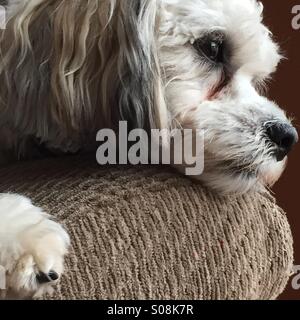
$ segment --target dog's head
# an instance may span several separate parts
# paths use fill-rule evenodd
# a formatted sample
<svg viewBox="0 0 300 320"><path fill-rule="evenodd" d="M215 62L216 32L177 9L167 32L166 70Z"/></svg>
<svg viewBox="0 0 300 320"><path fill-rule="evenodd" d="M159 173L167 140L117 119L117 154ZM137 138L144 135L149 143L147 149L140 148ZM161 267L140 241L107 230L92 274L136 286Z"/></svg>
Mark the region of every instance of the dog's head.
<svg viewBox="0 0 300 320"><path fill-rule="evenodd" d="M1 45L3 57L0 66L1 84L0 89L2 119L5 115L23 135L37 136L49 144L54 144L65 150L61 141L80 140L82 135L82 127L92 133L116 119L128 120L135 127L161 128L172 127L176 124L183 128L203 129L205 138L205 172L199 177L209 186L223 191L242 192L273 184L284 170L287 154L298 139L297 133L283 111L275 104L259 93L260 89L275 70L281 58L278 47L272 39L271 33L262 23L262 5L256 0L105 0L86 1L34 0L27 1L11 0L9 14L10 18Z"/></svg>
<svg viewBox="0 0 300 320"><path fill-rule="evenodd" d="M277 181L285 167L286 156L298 139L297 133L283 111L274 103L270 101L259 93L260 89L275 70L281 58L278 47L272 39L271 32L262 24L262 4L254 0L163 0L160 15L158 44L159 58L164 85L165 98L170 117L185 128L203 129L205 137L205 164L204 173L200 178L211 187L228 192L244 192L251 189L273 184Z"/></svg>

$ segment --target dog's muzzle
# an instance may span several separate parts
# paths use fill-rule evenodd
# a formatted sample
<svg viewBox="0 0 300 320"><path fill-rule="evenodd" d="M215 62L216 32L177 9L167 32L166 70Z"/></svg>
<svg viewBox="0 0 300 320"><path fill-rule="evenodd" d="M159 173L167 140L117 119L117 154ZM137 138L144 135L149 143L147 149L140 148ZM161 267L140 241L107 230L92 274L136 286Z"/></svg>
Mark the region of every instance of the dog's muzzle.
<svg viewBox="0 0 300 320"><path fill-rule="evenodd" d="M282 161L292 149L294 145L298 142L298 134L295 128L291 125L287 123L283 122L277 122L269 125L266 130L268 137L274 145L275 147L273 152L275 157L278 161Z"/></svg>

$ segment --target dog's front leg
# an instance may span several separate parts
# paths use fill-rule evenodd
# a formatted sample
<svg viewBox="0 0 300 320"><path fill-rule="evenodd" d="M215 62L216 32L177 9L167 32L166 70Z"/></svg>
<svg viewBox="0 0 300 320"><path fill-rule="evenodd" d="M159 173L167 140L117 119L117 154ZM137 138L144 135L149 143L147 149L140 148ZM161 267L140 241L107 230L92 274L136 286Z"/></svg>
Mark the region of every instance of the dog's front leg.
<svg viewBox="0 0 300 320"><path fill-rule="evenodd" d="M39 208L34 206L28 198L13 194L0 194L0 265L6 276L6 290L3 292L15 295L22 298L26 297L39 296L51 290L52 286L63 272L63 260L69 244L69 236L63 228Z"/></svg>

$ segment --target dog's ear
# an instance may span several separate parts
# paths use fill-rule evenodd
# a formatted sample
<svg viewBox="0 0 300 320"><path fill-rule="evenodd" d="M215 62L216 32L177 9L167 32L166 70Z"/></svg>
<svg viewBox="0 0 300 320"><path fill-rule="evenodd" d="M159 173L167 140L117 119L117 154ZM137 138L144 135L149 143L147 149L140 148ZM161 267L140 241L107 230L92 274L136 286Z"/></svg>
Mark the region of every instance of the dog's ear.
<svg viewBox="0 0 300 320"><path fill-rule="evenodd" d="M6 113L16 127L20 128L27 134L41 136L47 138L51 127L60 130L62 136L70 136L73 132L78 133L82 127L87 128L92 132L102 127L113 125L115 121L121 118L129 121L132 127L163 128L167 126L167 114L163 91L157 48L158 0L101 0L85 1L38 0L21 2L8 22L0 42L0 98L0 107L2 114Z"/></svg>
<svg viewBox="0 0 300 320"><path fill-rule="evenodd" d="M121 119L129 120L132 127L165 128L168 126L168 114L166 104L164 98L162 80L157 45L158 11L159 13L158 1L154 0L130 0L126 1L120 1L120 7L118 11L117 28L120 49L118 62L119 64L120 89L119 102Z"/></svg>

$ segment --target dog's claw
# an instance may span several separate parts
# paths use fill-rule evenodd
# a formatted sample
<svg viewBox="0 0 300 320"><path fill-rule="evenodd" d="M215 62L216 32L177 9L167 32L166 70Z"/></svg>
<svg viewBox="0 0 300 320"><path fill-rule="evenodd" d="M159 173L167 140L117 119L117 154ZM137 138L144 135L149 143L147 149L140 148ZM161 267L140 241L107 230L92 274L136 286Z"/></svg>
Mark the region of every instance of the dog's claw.
<svg viewBox="0 0 300 320"><path fill-rule="evenodd" d="M52 280L53 281L57 280L59 277L59 276L56 271L51 270L48 275Z"/></svg>
<svg viewBox="0 0 300 320"><path fill-rule="evenodd" d="M57 280L59 277L59 276L55 271L51 270L48 274L41 272L35 276L37 280L40 284L47 283Z"/></svg>

